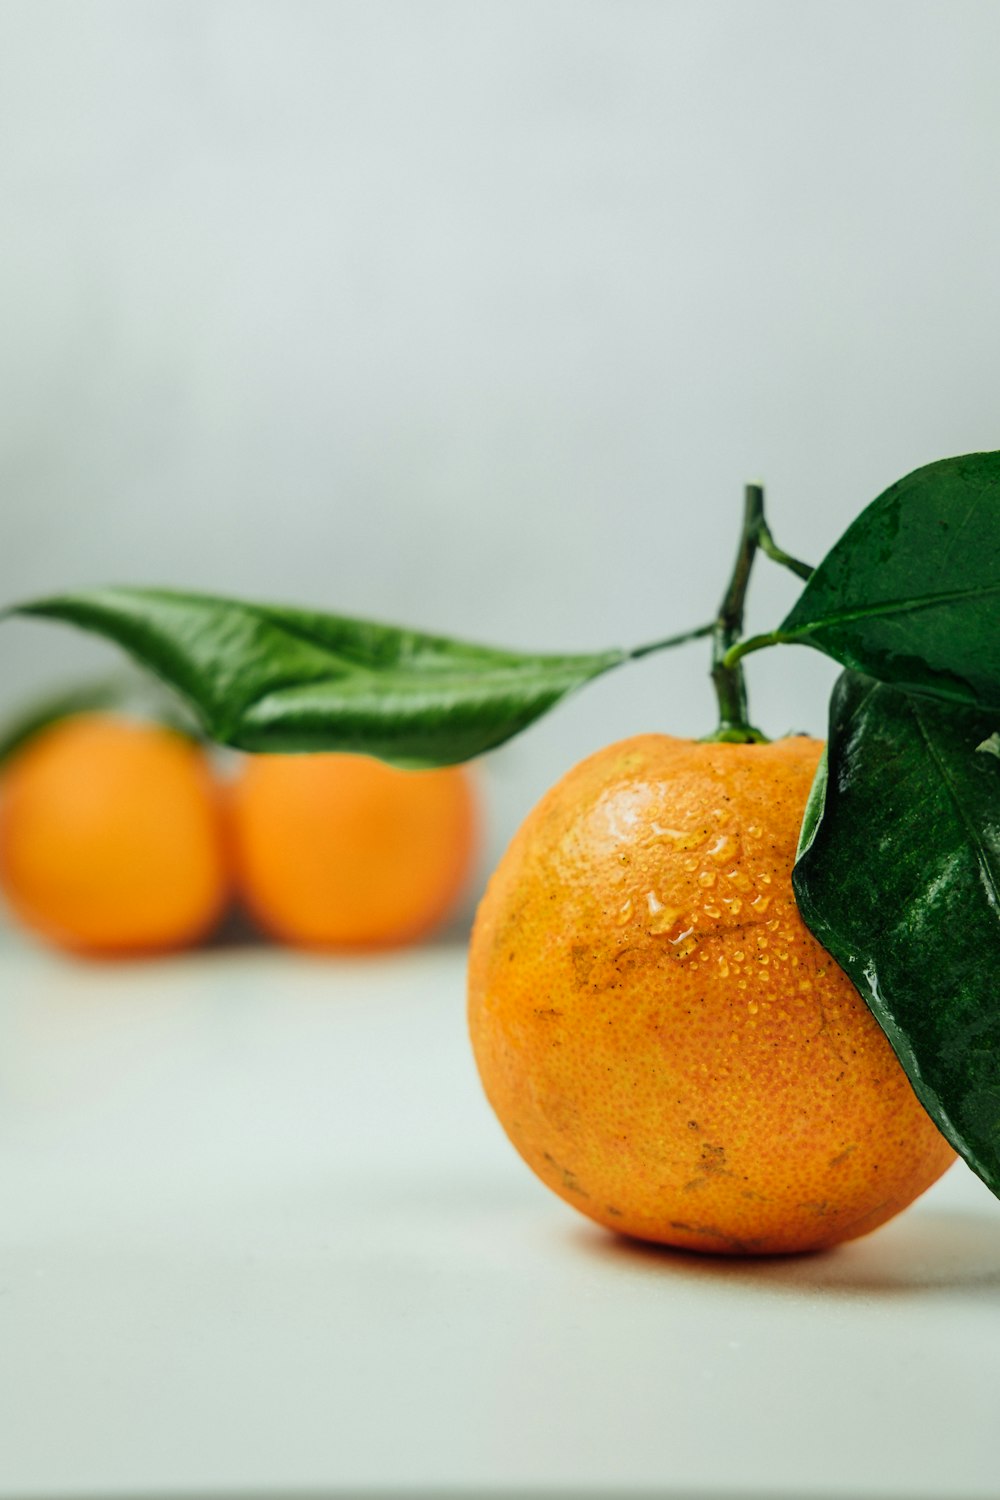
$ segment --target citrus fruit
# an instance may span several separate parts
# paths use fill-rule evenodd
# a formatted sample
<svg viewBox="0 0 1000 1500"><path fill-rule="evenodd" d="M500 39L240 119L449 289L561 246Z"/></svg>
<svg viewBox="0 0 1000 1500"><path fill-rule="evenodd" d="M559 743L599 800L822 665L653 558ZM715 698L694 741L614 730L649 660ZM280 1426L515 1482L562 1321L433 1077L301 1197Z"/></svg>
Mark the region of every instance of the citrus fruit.
<svg viewBox="0 0 1000 1500"><path fill-rule="evenodd" d="M955 1155L919 1104L889 1044L848 978L810 934L798 914L790 879L803 810L822 745L804 736L761 745L704 743L646 734L603 749L570 772L527 817L488 886L476 918L470 954L469 1017L473 1046L486 1094L515 1147L543 1181L578 1210L614 1231L690 1250L744 1254L814 1250L862 1235L899 1212L943 1173Z"/></svg>
<svg viewBox="0 0 1000 1500"><path fill-rule="evenodd" d="M210 769L201 749L180 735L159 725L135 722L105 714L85 714L64 719L39 732L13 754L0 777L0 885L14 914L26 925L58 946L85 953L123 955L179 948L200 939L214 925L226 902L229 886L220 801Z"/></svg>
<svg viewBox="0 0 1000 1500"><path fill-rule="evenodd" d="M238 887L247 906L265 930L287 943L336 949L388 946L416 940L438 925L450 912L469 874L475 843L475 807L471 779L464 769L398 770L368 756L332 754L247 756L232 787L231 808Z"/></svg>

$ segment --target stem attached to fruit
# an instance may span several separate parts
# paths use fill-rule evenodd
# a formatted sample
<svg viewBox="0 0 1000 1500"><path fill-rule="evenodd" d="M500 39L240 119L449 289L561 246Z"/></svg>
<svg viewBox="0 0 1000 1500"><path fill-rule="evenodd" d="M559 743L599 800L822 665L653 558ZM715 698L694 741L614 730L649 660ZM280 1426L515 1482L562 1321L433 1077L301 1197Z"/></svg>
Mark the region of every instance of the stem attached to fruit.
<svg viewBox="0 0 1000 1500"><path fill-rule="evenodd" d="M765 529L763 488L752 484L745 487L743 524L735 564L713 628L712 679L719 705L719 724L717 730L705 739L716 742L745 743L766 743L766 736L749 723L746 689L743 671L738 661L726 661L727 654L741 637L746 594L754 559Z"/></svg>

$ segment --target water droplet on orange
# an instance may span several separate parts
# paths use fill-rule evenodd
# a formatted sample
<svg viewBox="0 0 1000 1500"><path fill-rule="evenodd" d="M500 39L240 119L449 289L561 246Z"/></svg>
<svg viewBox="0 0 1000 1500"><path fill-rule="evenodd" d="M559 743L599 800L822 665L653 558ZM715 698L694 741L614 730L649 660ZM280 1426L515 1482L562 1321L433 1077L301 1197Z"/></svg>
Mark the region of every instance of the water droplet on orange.
<svg viewBox="0 0 1000 1500"><path fill-rule="evenodd" d="M697 946L697 940L693 935L692 929L688 928L670 940L680 956L686 956L694 951Z"/></svg>
<svg viewBox="0 0 1000 1500"><path fill-rule="evenodd" d="M719 835L711 846L706 850L707 856L720 862L732 859L738 849L737 841L732 835L723 833Z"/></svg>
<svg viewBox="0 0 1000 1500"><path fill-rule="evenodd" d="M680 851L696 848L704 844L709 836L709 829L703 827L691 830L682 830L670 827L665 827L654 821L650 826L648 837L650 842L667 842Z"/></svg>

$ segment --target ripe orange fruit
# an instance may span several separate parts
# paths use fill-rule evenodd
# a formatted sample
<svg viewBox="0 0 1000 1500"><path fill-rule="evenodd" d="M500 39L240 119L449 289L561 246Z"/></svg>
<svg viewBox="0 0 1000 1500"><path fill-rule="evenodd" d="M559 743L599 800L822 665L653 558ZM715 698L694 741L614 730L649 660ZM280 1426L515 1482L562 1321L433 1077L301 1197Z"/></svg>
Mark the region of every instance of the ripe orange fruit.
<svg viewBox="0 0 1000 1500"><path fill-rule="evenodd" d="M901 1210L945 1171L955 1155L918 1102L890 1045L848 978L810 934L798 914L790 879L803 809L822 746L803 736L765 745L705 744L648 734L610 746L573 769L532 811L498 867L478 912L470 950L469 1019L475 1055L488 1098L518 1151L549 1188L609 1229L691 1250L744 1254L813 1250L865 1234Z"/></svg>
<svg viewBox="0 0 1000 1500"><path fill-rule="evenodd" d="M332 948L384 947L416 940L440 923L450 911L470 871L475 839L475 806L470 777L461 767L432 770L399 770L369 757L345 754L246 756L232 790L231 806L238 887L248 907L266 930L292 944Z"/></svg>
<svg viewBox="0 0 1000 1500"><path fill-rule="evenodd" d="M218 793L203 752L184 737L161 726L130 721L105 714L87 714L64 719L38 733L13 754L0 777L0 885L16 917L58 946L89 954L124 955L180 948L204 936L218 919L228 895L229 882Z"/></svg>

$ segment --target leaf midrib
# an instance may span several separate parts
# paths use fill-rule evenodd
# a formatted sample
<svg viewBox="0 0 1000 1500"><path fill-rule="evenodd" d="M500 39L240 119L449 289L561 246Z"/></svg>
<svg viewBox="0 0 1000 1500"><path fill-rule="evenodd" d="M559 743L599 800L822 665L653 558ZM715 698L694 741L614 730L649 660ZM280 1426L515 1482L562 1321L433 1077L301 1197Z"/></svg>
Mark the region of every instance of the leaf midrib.
<svg viewBox="0 0 1000 1500"><path fill-rule="evenodd" d="M899 613L920 611L940 605L972 598L986 598L1000 594L1000 581L992 584L974 586L966 589L946 591L910 599L898 599L882 601L811 620L800 626L777 632L784 640L793 640L801 636L809 635L828 627Z"/></svg>

